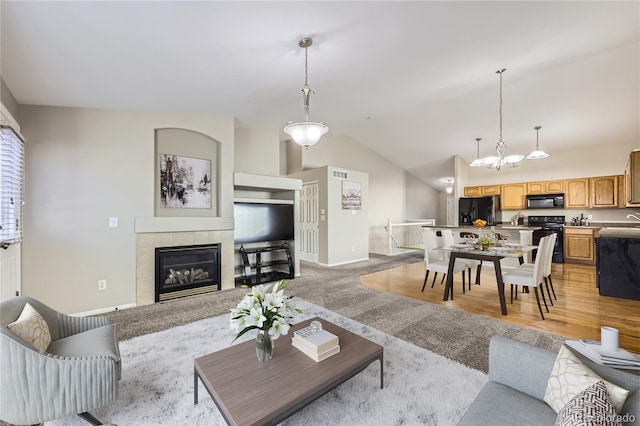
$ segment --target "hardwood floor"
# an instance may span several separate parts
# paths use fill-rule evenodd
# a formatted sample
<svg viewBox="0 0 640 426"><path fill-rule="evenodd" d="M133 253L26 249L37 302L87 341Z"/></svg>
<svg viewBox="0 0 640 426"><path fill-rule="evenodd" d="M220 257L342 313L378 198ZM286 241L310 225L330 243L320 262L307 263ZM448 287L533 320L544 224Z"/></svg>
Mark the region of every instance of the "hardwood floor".
<svg viewBox="0 0 640 426"><path fill-rule="evenodd" d="M605 325L619 329L619 346L635 353L640 353L640 301L636 301L612 297L600 296L596 287L595 267L590 265L568 264L553 263L551 275L557 298L554 302L554 306L549 305L549 314L543 309L546 320L542 320L533 294L518 294L518 299L511 304L509 286L505 286L508 316L501 315L494 269L483 268L481 276L481 285L472 284L472 289L463 294L461 274L457 273L454 279L454 300L443 301L444 284L440 284L442 274L438 274L435 286L431 288L433 273L431 273L425 291L421 292L425 274L424 261L388 270L361 276L363 286L461 310L573 338L600 339L600 327ZM472 279L475 279L475 269L472 273Z"/></svg>

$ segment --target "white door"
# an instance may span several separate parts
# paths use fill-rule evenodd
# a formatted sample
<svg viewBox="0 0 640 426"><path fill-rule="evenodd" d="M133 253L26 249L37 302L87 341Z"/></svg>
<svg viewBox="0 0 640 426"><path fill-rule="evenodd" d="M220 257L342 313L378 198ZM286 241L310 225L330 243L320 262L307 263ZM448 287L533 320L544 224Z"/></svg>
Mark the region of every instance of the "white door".
<svg viewBox="0 0 640 426"><path fill-rule="evenodd" d="M448 226L454 226L456 225L455 216L456 218L455 203L455 198L452 196L447 196L446 211L446 221Z"/></svg>
<svg viewBox="0 0 640 426"><path fill-rule="evenodd" d="M304 183L302 189L300 199L300 252L300 259L318 264L319 225L318 204L318 182L314 183Z"/></svg>
<svg viewBox="0 0 640 426"><path fill-rule="evenodd" d="M19 294L21 286L21 280L20 269L21 265L20 260L20 256L21 244L11 244L8 248L4 249L0 248L0 300L4 300Z"/></svg>

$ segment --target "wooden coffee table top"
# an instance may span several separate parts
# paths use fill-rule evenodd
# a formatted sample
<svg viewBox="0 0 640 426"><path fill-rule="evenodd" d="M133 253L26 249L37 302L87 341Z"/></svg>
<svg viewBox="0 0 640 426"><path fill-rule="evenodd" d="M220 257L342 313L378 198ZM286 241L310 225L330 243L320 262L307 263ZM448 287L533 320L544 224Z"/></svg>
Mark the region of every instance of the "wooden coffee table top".
<svg viewBox="0 0 640 426"><path fill-rule="evenodd" d="M381 370L381 387L383 374L383 347L327 321L317 317L302 322L292 327L288 335L282 336L275 341L274 354L271 361L262 363L257 360L254 340L247 341L196 359L194 365L195 402L197 403L197 379L200 379L229 424L240 425L277 424L298 410L364 369L373 361L380 360ZM321 320L323 328L339 337L340 352L318 363L291 345L292 332L309 325L312 320Z"/></svg>

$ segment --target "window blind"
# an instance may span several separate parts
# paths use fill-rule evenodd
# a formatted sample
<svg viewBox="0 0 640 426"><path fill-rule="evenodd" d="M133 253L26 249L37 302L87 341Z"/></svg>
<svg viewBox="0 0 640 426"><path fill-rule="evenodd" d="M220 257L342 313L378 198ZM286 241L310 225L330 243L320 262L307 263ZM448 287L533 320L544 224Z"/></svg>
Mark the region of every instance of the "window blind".
<svg viewBox="0 0 640 426"><path fill-rule="evenodd" d="M24 169L24 142L21 138L10 126L0 125L0 241L0 245L5 246L12 243L18 243L22 241L23 229Z"/></svg>

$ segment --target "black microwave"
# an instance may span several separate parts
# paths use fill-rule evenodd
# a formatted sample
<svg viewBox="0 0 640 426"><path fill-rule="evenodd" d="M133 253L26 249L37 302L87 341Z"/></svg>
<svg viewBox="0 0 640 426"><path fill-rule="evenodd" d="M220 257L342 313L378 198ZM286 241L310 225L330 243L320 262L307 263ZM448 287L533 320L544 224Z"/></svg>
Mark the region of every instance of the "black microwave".
<svg viewBox="0 0 640 426"><path fill-rule="evenodd" d="M559 209L564 208L564 194L541 194L537 195L526 195L527 207L529 209L545 209L554 208Z"/></svg>

